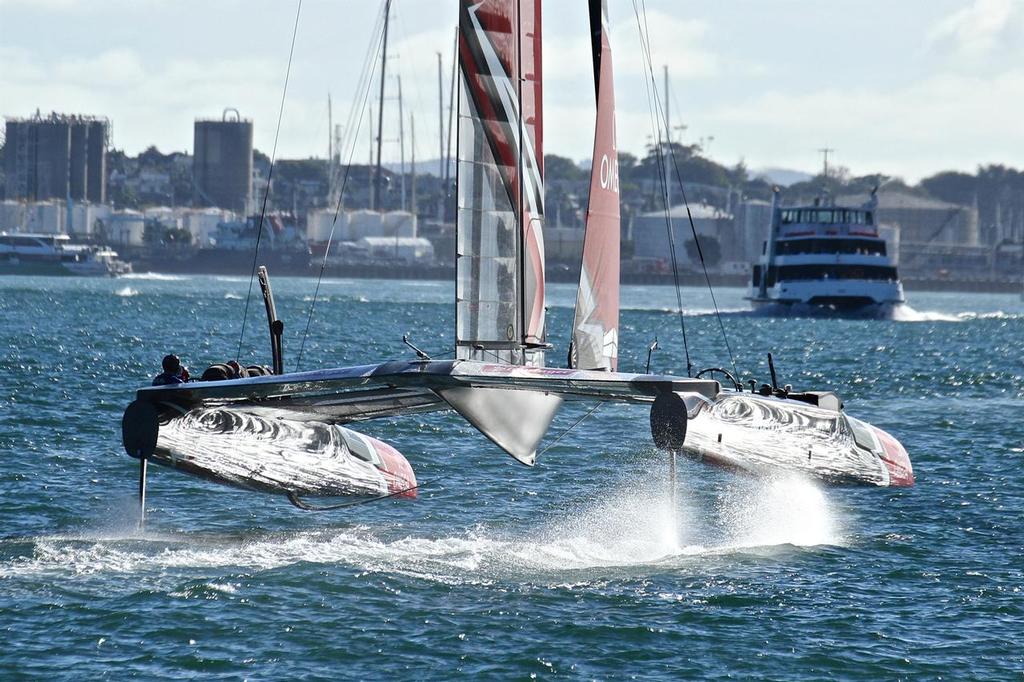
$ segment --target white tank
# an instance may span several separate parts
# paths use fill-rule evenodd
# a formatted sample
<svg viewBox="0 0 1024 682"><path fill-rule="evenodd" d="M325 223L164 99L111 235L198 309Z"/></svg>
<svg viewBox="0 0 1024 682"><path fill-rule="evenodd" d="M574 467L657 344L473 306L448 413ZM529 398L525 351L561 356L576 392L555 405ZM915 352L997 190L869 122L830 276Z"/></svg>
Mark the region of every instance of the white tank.
<svg viewBox="0 0 1024 682"><path fill-rule="evenodd" d="M334 218L334 209L318 209L307 214L307 224L306 237L308 241L316 243L325 243L331 236L331 231ZM333 238L335 242L348 240L349 230L349 214L343 211L339 215Z"/></svg>
<svg viewBox="0 0 1024 682"><path fill-rule="evenodd" d="M365 237L373 237L386 236L383 230L382 214L376 211L364 210L358 210L348 213L348 223L349 227L348 234L343 238L346 240L356 241Z"/></svg>
<svg viewBox="0 0 1024 682"><path fill-rule="evenodd" d="M0 201L0 231L14 232L25 231L24 226L26 218L27 208L26 204L10 200Z"/></svg>
<svg viewBox="0 0 1024 682"><path fill-rule="evenodd" d="M106 223L111 213L110 205L83 203L74 203L71 211L72 217L71 224L67 226L69 234L73 236L88 237L96 233L97 222L102 220Z"/></svg>
<svg viewBox="0 0 1024 682"><path fill-rule="evenodd" d="M136 211L127 210L113 213L108 220L108 233L112 242L119 245L142 246L145 229L145 218L143 214Z"/></svg>
<svg viewBox="0 0 1024 682"><path fill-rule="evenodd" d="M29 203L26 216L25 231L28 232L48 234L65 234L65 226L66 210L63 202L48 202Z"/></svg>
<svg viewBox="0 0 1024 682"><path fill-rule="evenodd" d="M182 226L192 234L194 242L200 246L209 246L212 242L219 223L233 221L237 219L236 215L232 212L216 208L206 208L202 209L188 209L182 213Z"/></svg>
<svg viewBox="0 0 1024 682"><path fill-rule="evenodd" d="M163 206L159 207L152 207L144 209L143 214L146 220L155 220L168 228L179 229L183 227L183 220L181 214L173 208Z"/></svg>
<svg viewBox="0 0 1024 682"><path fill-rule="evenodd" d="M416 218L412 213L403 211L394 211L383 214L383 236L413 237L417 237L417 231Z"/></svg>

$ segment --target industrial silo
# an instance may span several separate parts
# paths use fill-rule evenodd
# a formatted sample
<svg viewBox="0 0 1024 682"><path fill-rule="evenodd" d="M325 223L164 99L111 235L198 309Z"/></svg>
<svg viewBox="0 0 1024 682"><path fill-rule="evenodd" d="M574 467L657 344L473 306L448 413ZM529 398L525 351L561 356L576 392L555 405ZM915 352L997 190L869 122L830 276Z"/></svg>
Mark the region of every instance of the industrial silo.
<svg viewBox="0 0 1024 682"><path fill-rule="evenodd" d="M88 144L89 128L86 122L70 121L69 179L69 187L68 196L75 201L85 201L87 194L88 170Z"/></svg>
<svg viewBox="0 0 1024 682"><path fill-rule="evenodd" d="M87 176L86 197L88 201L98 204L106 203L106 182L107 178L106 163L106 157L109 133L109 123L107 119L93 118L84 123L88 127L87 144Z"/></svg>
<svg viewBox="0 0 1024 682"><path fill-rule="evenodd" d="M242 119L236 109L226 109L221 120L195 120L194 132L193 205L203 207L215 206L246 214L250 209L252 197L253 149L253 129L251 120Z"/></svg>

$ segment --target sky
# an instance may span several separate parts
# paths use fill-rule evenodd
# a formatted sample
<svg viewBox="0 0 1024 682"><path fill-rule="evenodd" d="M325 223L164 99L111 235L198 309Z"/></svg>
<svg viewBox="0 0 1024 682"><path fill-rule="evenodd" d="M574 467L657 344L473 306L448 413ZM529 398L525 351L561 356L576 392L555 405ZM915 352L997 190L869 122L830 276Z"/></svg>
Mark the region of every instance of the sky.
<svg viewBox="0 0 1024 682"><path fill-rule="evenodd" d="M1024 0L634 0L646 13L652 59L660 89L662 64L669 66L671 116L680 142L704 145L705 152L719 163L816 171L821 167L820 148L834 148L832 161L856 174L882 172L914 182L943 169L970 171L990 162L1024 167ZM297 5L289 0L0 0L0 116L29 116L38 109L110 117L114 146L133 154L155 144L161 151L191 151L194 118L219 118L228 106L254 121L255 147L272 152ZM354 133L360 77L382 0L302 0L277 155L282 158L325 156L329 137L327 97L332 96L334 122ZM545 151L581 160L589 158L593 142L594 96L585 1L547 0L544 7ZM388 70L401 77L407 146L411 116L415 118L417 160L438 157L438 52L443 53L446 89L457 15L456 0L394 0ZM652 134L644 67L633 0L608 0L616 87L619 150L641 155ZM397 79L388 78L384 160L398 160ZM356 138L344 146L358 163L370 158L367 115Z"/></svg>

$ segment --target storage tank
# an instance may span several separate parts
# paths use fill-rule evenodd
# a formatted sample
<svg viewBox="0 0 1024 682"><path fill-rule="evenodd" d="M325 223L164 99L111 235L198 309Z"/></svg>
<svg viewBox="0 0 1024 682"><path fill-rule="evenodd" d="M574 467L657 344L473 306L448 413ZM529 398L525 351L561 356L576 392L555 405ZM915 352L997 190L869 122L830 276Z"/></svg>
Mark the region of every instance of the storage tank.
<svg viewBox="0 0 1024 682"><path fill-rule="evenodd" d="M27 206L23 203L11 200L0 201L0 231L14 232L21 231L25 231L23 226L25 225Z"/></svg>
<svg viewBox="0 0 1024 682"><path fill-rule="evenodd" d="M87 172L86 199L94 204L100 205L106 203L106 184L107 180L106 161L110 124L108 120L99 118L90 120L86 123L88 127L87 146Z"/></svg>
<svg viewBox="0 0 1024 682"><path fill-rule="evenodd" d="M182 227L182 219L180 214L174 209L163 205L158 207L150 207L143 210L143 215L146 220L155 220L167 228L178 229Z"/></svg>
<svg viewBox="0 0 1024 682"><path fill-rule="evenodd" d="M66 211L64 202L47 201L28 204L26 214L26 222L23 230L27 232L49 234L66 234L65 223Z"/></svg>
<svg viewBox="0 0 1024 682"><path fill-rule="evenodd" d="M108 220L110 240L117 245L140 246L144 243L145 219L143 214L136 211L127 210L117 212L111 215Z"/></svg>
<svg viewBox="0 0 1024 682"><path fill-rule="evenodd" d="M251 120L242 119L236 109L225 109L221 120L196 120L194 126L193 205L203 207L213 206L246 213L251 205L253 164L253 126Z"/></svg>
<svg viewBox="0 0 1024 682"><path fill-rule="evenodd" d="M52 113L45 118L39 115L24 119L6 119L6 149L4 167L6 178L6 198L34 201L53 199L65 200L69 196L76 201L88 200L94 203L102 203L105 199L106 175L105 159L109 121L89 116Z"/></svg>
<svg viewBox="0 0 1024 682"><path fill-rule="evenodd" d="M215 208L206 208L204 209L192 209L184 211L182 215L182 226L192 234L194 243L199 246L208 246L212 244L218 224L238 219L235 213Z"/></svg>
<svg viewBox="0 0 1024 682"><path fill-rule="evenodd" d="M321 243L327 242L331 235L335 212L333 209L318 209L307 213L307 221L306 236L308 242ZM337 223L334 227L333 239L335 242L347 240L349 232L349 214L343 211L338 214Z"/></svg>
<svg viewBox="0 0 1024 682"><path fill-rule="evenodd" d="M412 213L404 211L392 211L383 214L383 236L416 237L417 233L416 218Z"/></svg>
<svg viewBox="0 0 1024 682"><path fill-rule="evenodd" d="M88 139L89 129L87 124L81 123L71 123L70 128L69 176L69 196L75 201L86 201L87 187L88 165L87 161L88 151Z"/></svg>
<svg viewBox="0 0 1024 682"><path fill-rule="evenodd" d="M349 227L348 234L343 238L347 240L357 241L365 237L372 237L389 236L384 233L383 228L382 214L376 211L364 210L356 210L348 213L348 223Z"/></svg>

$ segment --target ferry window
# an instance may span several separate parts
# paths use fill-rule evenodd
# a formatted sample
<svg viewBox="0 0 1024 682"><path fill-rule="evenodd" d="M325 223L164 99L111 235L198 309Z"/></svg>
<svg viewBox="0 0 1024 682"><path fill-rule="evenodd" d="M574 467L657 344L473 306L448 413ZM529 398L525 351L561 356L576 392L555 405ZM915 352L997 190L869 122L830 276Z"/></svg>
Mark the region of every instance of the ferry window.
<svg viewBox="0 0 1024 682"><path fill-rule="evenodd" d="M874 219L873 212L867 210L864 214L865 219L865 223L869 225L874 224Z"/></svg>
<svg viewBox="0 0 1024 682"><path fill-rule="evenodd" d="M841 279L893 280L897 279L896 269L891 267L863 265L796 265L794 266L779 266L778 271L778 278L782 280L798 281L800 280ZM774 283L774 269L769 271L769 276Z"/></svg>

